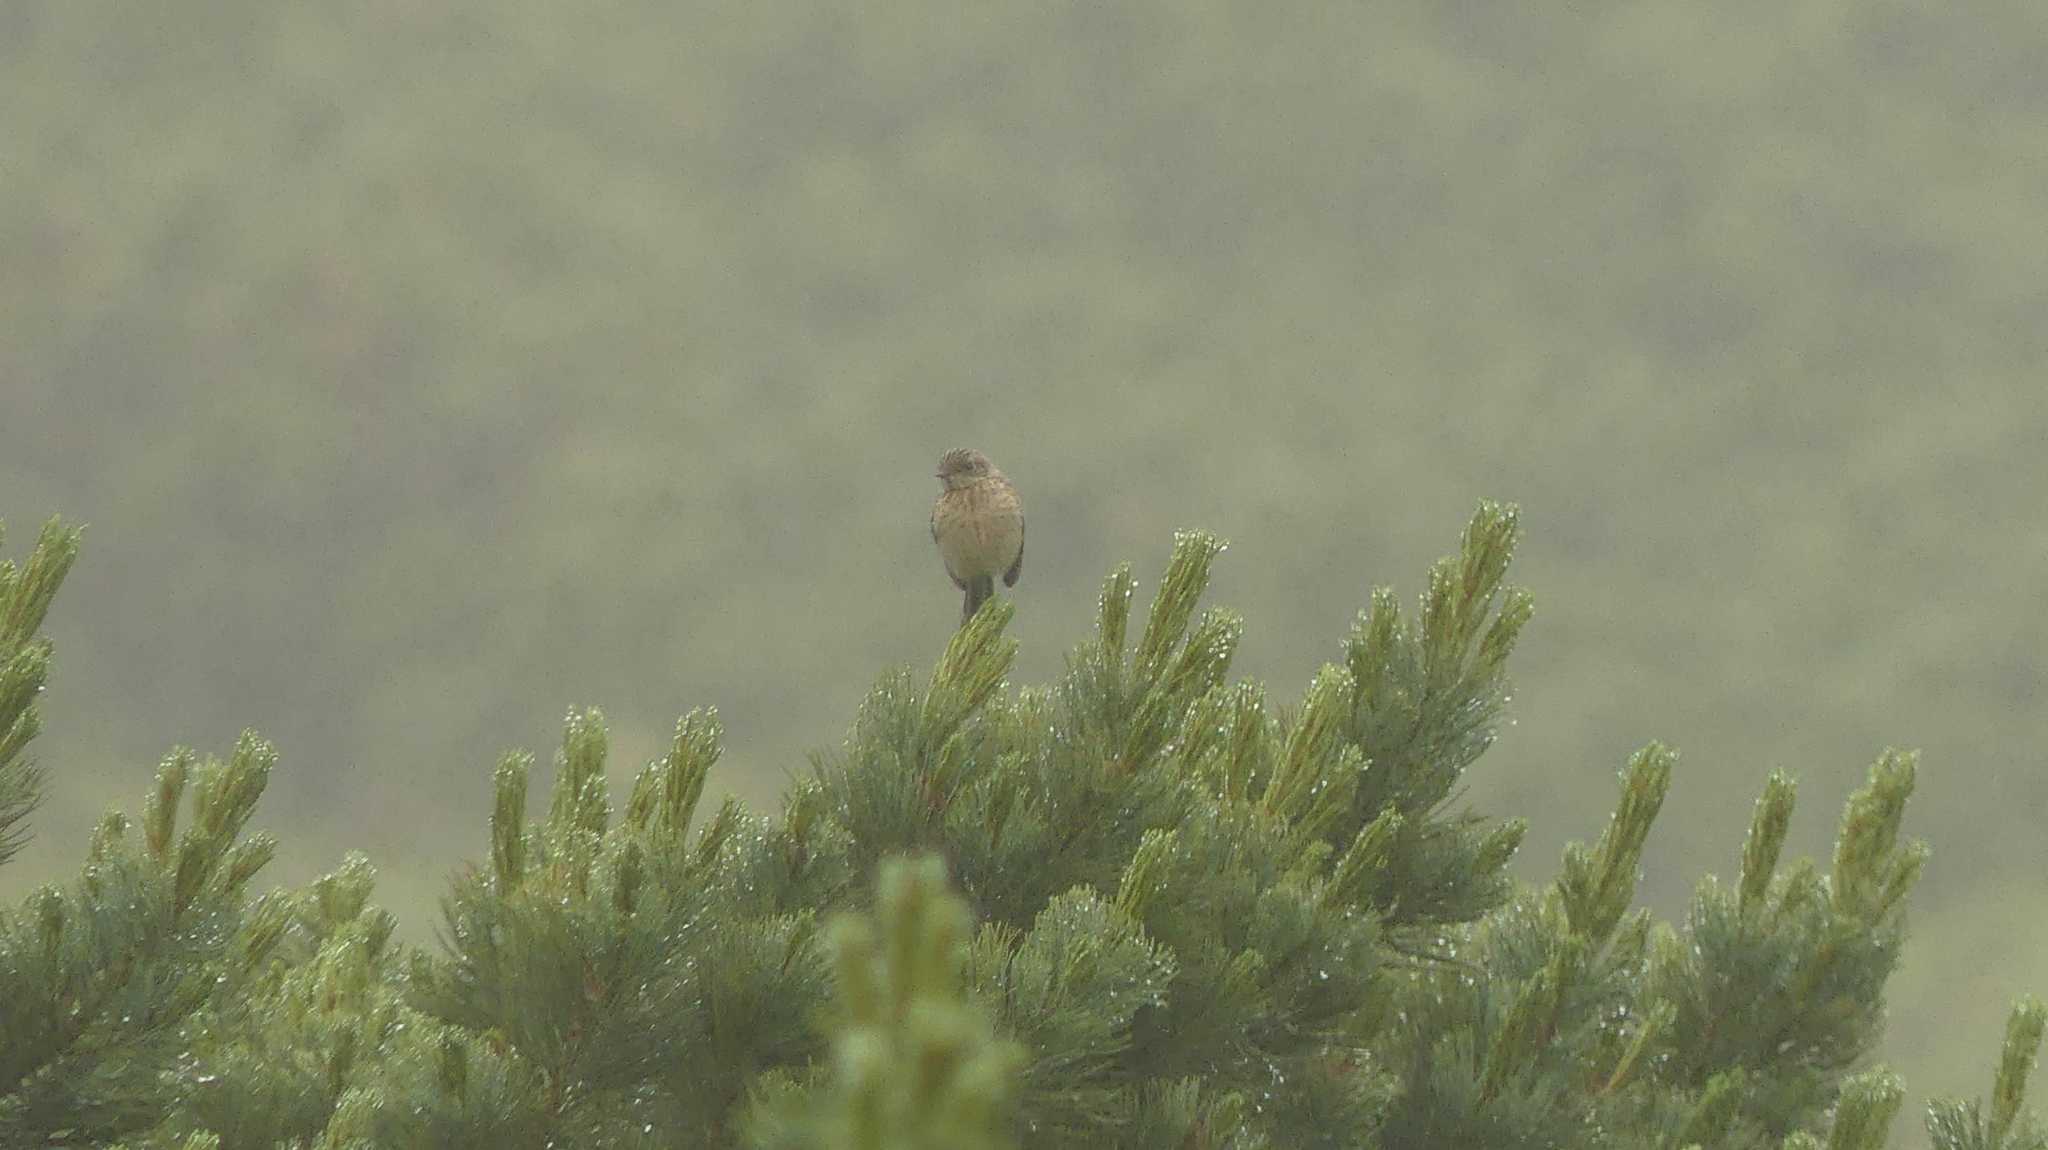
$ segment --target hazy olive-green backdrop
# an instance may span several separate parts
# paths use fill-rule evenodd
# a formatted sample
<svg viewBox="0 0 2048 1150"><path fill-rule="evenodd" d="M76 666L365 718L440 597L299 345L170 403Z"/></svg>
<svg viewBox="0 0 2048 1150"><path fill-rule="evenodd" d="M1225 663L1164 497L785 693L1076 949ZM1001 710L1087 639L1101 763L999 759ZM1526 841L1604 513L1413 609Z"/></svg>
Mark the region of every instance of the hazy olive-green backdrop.
<svg viewBox="0 0 2048 1150"><path fill-rule="evenodd" d="M1935 845L1886 1051L1918 1094L1983 1091L2009 999L2048 988L2048 607L2048 8L2036 0L1374 5L1145 0L1128 3L491 2L0 3L0 505L16 556L46 513L89 521L86 553L49 627L60 651L39 755L55 776L30 854L0 875L6 898L75 867L97 811L138 802L155 759L176 742L219 751L247 724L285 753L259 819L285 838L277 878L302 879L361 847L382 867L384 897L424 939L446 874L482 849L489 765L508 746L548 747L568 705L604 706L629 773L690 705L717 704L730 729L723 785L762 801L842 730L880 667L931 661L959 610L925 534L940 451L980 445L1018 481L1031 519L1016 625L1024 680L1054 675L1116 560L1156 576L1176 526L1207 526L1233 539L1214 597L1249 617L1241 670L1297 693L1379 582L1412 596L1481 496L1520 502L1528 534L1515 574L1539 599L1519 660L1516 723L1476 770L1466 802L1533 820L1522 873L1549 877L1561 841L1598 834L1625 754L1655 736L1686 754L1646 865L1645 897L1672 914L1702 872L1732 872L1753 795L1774 765L1803 779L1799 844L1825 853L1841 799L1886 742L1925 748L1914 827Z"/></svg>

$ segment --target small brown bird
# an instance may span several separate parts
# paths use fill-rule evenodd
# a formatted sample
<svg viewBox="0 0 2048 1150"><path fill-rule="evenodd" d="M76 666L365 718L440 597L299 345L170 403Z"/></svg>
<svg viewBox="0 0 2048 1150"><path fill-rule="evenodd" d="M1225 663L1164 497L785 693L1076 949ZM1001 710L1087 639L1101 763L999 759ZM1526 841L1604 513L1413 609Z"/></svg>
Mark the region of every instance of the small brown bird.
<svg viewBox="0 0 2048 1150"><path fill-rule="evenodd" d="M980 452L972 449L955 449L942 456L936 474L944 489L933 506L930 529L950 578L964 591L963 625L992 594L994 575L1001 573L1005 586L1015 586L1021 572L1025 529L1021 504L1013 484Z"/></svg>

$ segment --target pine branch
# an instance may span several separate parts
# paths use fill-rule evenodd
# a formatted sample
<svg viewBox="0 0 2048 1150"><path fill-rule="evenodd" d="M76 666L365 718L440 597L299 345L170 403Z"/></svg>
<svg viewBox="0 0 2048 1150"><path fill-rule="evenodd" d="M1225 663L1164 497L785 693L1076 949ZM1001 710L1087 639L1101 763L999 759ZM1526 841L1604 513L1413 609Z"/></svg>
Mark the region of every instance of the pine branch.
<svg viewBox="0 0 2048 1150"><path fill-rule="evenodd" d="M1940 1099L1929 1105L1927 1125L1934 1150L2048 1150L2048 1133L2025 1109L2025 1091L2048 1021L2048 1006L2028 997L2016 1004L2010 1015L1991 1094L1991 1116L1987 1119L1978 1100Z"/></svg>
<svg viewBox="0 0 2048 1150"><path fill-rule="evenodd" d="M942 864L930 857L917 860L893 860L882 867L873 915L839 917L831 927L838 1002L830 1081L805 1091L787 1080L769 1086L748 1122L752 1143L758 1147L813 1147L843 1150L992 1150L1015 1145L1009 1118L1015 1076L1023 1062L1021 1049L996 1037L987 1018L964 1000L961 978L969 921L965 904L947 891Z"/></svg>
<svg viewBox="0 0 2048 1150"><path fill-rule="evenodd" d="M1349 817L1332 828L1331 839L1342 844L1389 808L1403 816L1402 833L1372 901L1392 925L1424 938L1447 924L1469 921L1502 902L1509 890L1504 868L1523 837L1520 821L1492 824L1467 816L1446 816L1442 810L1464 773L1494 741L1497 718L1510 697L1505 663L1521 630L1534 611L1528 592L1504 585L1506 571L1519 536L1518 511L1511 505L1482 502L1463 534L1459 554L1434 564L1420 608L1420 626L1411 628L1403 619L1392 591L1377 587L1345 645L1346 665L1356 686L1345 734L1366 761Z"/></svg>
<svg viewBox="0 0 2048 1150"><path fill-rule="evenodd" d="M57 592L77 557L83 531L54 517L48 521L24 565L18 569L10 562L0 560L0 866L17 854L27 840L26 820L41 802L43 770L22 752L41 730L41 718L35 703L47 680L52 648L48 640L37 637Z"/></svg>
<svg viewBox="0 0 2048 1150"><path fill-rule="evenodd" d="M124 816L109 815L94 834L82 878L69 890L46 888L31 896L23 912L0 915L0 1078L12 1091L0 1099L0 1145L41 1144L60 1130L105 1140L144 1129L176 1103L164 1094L183 1024L218 998L236 994L244 978L270 957L281 936L272 910L247 903L247 885L276 849L269 836L241 834L275 762L275 751L252 734L245 733L229 761L198 761L182 750L166 759L146 810L142 840L137 843ZM180 804L189 808L184 828L177 826Z"/></svg>

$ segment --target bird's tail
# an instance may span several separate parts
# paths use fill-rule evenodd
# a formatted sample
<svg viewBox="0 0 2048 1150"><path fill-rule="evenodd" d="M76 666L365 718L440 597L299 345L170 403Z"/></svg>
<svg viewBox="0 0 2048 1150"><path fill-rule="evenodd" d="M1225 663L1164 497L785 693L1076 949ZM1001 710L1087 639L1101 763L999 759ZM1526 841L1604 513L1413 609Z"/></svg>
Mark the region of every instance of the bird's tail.
<svg viewBox="0 0 2048 1150"><path fill-rule="evenodd" d="M992 575L981 575L971 578L966 587L963 606L962 625L970 621L979 609L993 594L994 581Z"/></svg>

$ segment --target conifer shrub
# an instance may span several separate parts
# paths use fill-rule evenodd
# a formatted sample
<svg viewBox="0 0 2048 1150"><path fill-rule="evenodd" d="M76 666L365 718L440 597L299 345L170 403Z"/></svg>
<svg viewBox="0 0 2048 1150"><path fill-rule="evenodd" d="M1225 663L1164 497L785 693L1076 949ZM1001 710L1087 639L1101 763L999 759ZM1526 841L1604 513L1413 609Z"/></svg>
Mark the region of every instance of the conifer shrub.
<svg viewBox="0 0 2048 1150"><path fill-rule="evenodd" d="M529 815L530 756L497 764L486 856L451 882L434 946L399 943L361 856L302 889L253 890L275 843L245 830L277 754L250 734L222 761L177 750L163 761L138 823L110 814L93 835L77 880L27 893L0 913L0 1146L280 1147L1174 1148L1875 1148L1885 1145L1904 1087L1870 1060L1925 848L1900 836L1916 758L1886 750L1845 809L1831 860L1782 858L1796 787L1781 773L1766 779L1731 879L1704 879L1680 923L1632 908L1638 872L1677 759L1652 743L1619 771L1615 808L1593 843L1568 846L1549 884L1520 885L1507 872L1524 827L1461 807L1458 786L1494 739L1507 696L1506 664L1532 600L1504 582L1519 528L1513 508L1483 503L1409 617L1383 589L1297 702L1228 675L1242 621L1202 601L1221 540L1185 532L1142 620L1128 567L1108 576L1095 626L1053 684L1011 690L1011 606L995 599L955 634L928 675L884 673L839 748L818 756L772 814L699 806L722 742L715 712L692 711L623 797L606 786L607 728L596 710L570 713L542 814ZM0 859L18 843L41 780L25 753L51 648L36 632L77 549L77 531L53 521L22 568L0 567ZM1937 1150L2045 1150L2024 1094L2048 1011L2032 1000L2015 1007L1985 1102L1937 1101L1926 1121Z"/></svg>

